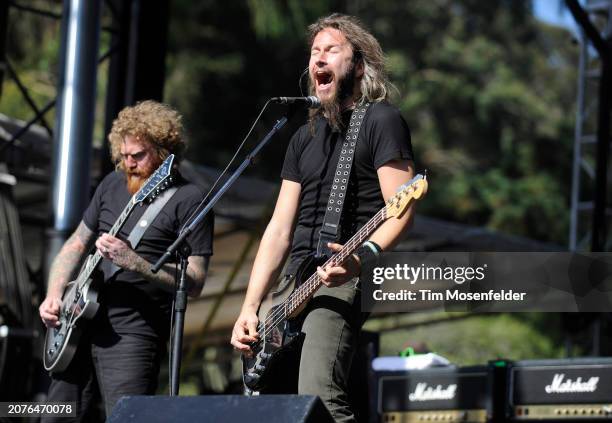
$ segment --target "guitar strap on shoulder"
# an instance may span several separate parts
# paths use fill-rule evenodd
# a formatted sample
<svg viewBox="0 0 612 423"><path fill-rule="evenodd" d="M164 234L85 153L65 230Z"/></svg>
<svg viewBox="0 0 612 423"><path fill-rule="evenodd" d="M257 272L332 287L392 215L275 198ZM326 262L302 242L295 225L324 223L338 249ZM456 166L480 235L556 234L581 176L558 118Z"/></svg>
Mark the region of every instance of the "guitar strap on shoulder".
<svg viewBox="0 0 612 423"><path fill-rule="evenodd" d="M175 186L167 189L158 196L147 208L141 217L132 229L128 238L128 242L132 249L136 249L144 234L154 221L161 210L173 196L179 188ZM105 276L105 280L107 281L118 273L121 268L110 262L104 261L101 266ZM108 267L104 266L104 262L108 263Z"/></svg>
<svg viewBox="0 0 612 423"><path fill-rule="evenodd" d="M352 112L344 143L343 142L328 201L326 211L320 232L317 248L317 257L332 256L331 250L327 247L327 243L337 241L340 227L340 223L342 212L344 205L353 162L353 159L362 123L370 104L369 102L355 108Z"/></svg>

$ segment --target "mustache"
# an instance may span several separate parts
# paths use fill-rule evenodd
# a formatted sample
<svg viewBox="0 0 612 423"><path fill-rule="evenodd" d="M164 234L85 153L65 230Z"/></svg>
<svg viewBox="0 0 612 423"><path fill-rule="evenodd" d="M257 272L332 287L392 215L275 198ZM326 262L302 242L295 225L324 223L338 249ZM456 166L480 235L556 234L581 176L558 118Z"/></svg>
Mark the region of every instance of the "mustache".
<svg viewBox="0 0 612 423"><path fill-rule="evenodd" d="M133 170L127 170L126 173L128 177L138 177L142 178L146 176L146 172L142 170L135 169Z"/></svg>

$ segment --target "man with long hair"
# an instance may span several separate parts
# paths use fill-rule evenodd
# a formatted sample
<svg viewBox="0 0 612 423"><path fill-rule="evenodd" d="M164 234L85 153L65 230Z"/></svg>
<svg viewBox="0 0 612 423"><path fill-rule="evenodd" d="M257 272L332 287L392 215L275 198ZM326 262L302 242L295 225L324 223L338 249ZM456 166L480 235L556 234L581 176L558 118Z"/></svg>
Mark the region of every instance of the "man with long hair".
<svg viewBox="0 0 612 423"><path fill-rule="evenodd" d="M53 262L50 270L47 294L39 309L41 319L48 328L58 327L63 292L69 281L74 280L81 264L94 245L103 257L104 280L99 295L100 310L87 328L67 369L53 374L47 401L76 402L77 421L89 421L91 409L102 399L107 416L120 396L155 394L160 363L168 339L172 294L175 288L175 264L171 262L154 275L150 270L151 266L174 241L197 207L202 196L200 190L177 174L174 179L177 189L149 225L135 249L126 241L135 225L139 224L146 207L135 207L117 236L111 236L108 232L132 197L169 154L175 154L177 165L185 148L180 114L168 106L154 101L144 101L134 106L123 109L113 124L109 138L112 159L117 170L106 176L98 187L76 230L66 242ZM212 253L212 216L191 233L187 240L192 250L187 271L188 295L194 297L200 295L206 276L209 258ZM110 262L118 267L119 271L110 271Z"/></svg>
<svg viewBox="0 0 612 423"><path fill-rule="evenodd" d="M311 112L309 122L295 133L289 145L282 170L282 185L273 215L265 231L256 257L242 309L233 329L231 344L246 355L252 352L249 344L259 339L257 311L263 298L279 275L285 259L290 255L289 263L285 270L285 279L295 274L302 260L315 252L342 145L352 110L366 103L371 103L362 124L354 155L354 163L347 189L339 239L327 246L335 252L384 205L384 200L392 196L397 188L413 177L412 151L408 127L397 109L387 102L391 86L385 74L383 52L378 42L355 17L336 14L318 20L309 27L310 60L309 65L310 93L320 99L321 107ZM360 285L352 280L360 275L359 256L352 256L342 265L316 270L326 286L319 289L303 313L302 331L305 335L299 364L298 393L320 396L336 421L350 421L355 418L347 399L347 382L357 338L364 320L360 307ZM390 219L380 226L371 236L369 245L387 251L399 241L409 225L413 212L410 208L400 219ZM281 391L272 387L271 392Z"/></svg>

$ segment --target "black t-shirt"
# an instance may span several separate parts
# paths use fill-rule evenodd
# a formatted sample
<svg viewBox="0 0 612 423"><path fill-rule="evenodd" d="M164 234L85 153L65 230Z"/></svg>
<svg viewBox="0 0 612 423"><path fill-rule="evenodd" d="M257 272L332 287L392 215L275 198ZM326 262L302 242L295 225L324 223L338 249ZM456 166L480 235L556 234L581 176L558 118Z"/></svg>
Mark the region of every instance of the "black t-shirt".
<svg viewBox="0 0 612 423"><path fill-rule="evenodd" d="M100 330L109 328L108 323L113 331L119 334L138 334L166 338L168 333L172 294L154 286L142 278L138 273L121 270L100 288L99 301L102 307L95 321ZM200 189L178 176L174 185L179 188L165 205L145 232L135 251L148 262L154 263L176 239L182 227L187 221L203 196ZM126 187L126 178L123 172L113 172L105 177L98 187L83 217L84 224L99 236L109 231L128 203L131 197ZM213 217L211 213L188 237L187 241L192 249L192 256L208 256L212 255ZM134 226L145 212L146 206L136 205L116 237L126 240Z"/></svg>
<svg viewBox="0 0 612 423"><path fill-rule="evenodd" d="M323 221L331 187L345 133L334 132L323 117L315 121L315 133L312 137L309 124L303 126L293 135L287 150L281 174L282 179L301 183L301 198L287 273L294 273L302 258L316 250L320 229ZM390 161L400 159L413 160L409 129L398 109L387 103L383 102L371 104L362 124L358 140L346 198L341 221L341 232L339 242L344 243L362 226L383 207L384 203L376 170ZM348 111L343 116L344 123L349 121L352 112Z"/></svg>

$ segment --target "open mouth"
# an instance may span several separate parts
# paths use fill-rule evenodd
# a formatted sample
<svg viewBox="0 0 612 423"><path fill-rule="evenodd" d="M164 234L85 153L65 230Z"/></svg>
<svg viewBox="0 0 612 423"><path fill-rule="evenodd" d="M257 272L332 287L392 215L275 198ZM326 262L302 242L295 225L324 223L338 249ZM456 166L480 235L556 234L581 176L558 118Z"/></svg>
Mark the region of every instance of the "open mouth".
<svg viewBox="0 0 612 423"><path fill-rule="evenodd" d="M332 83L334 79L333 75L331 72L319 70L315 72L315 76L317 88L321 89L325 89L329 87Z"/></svg>

